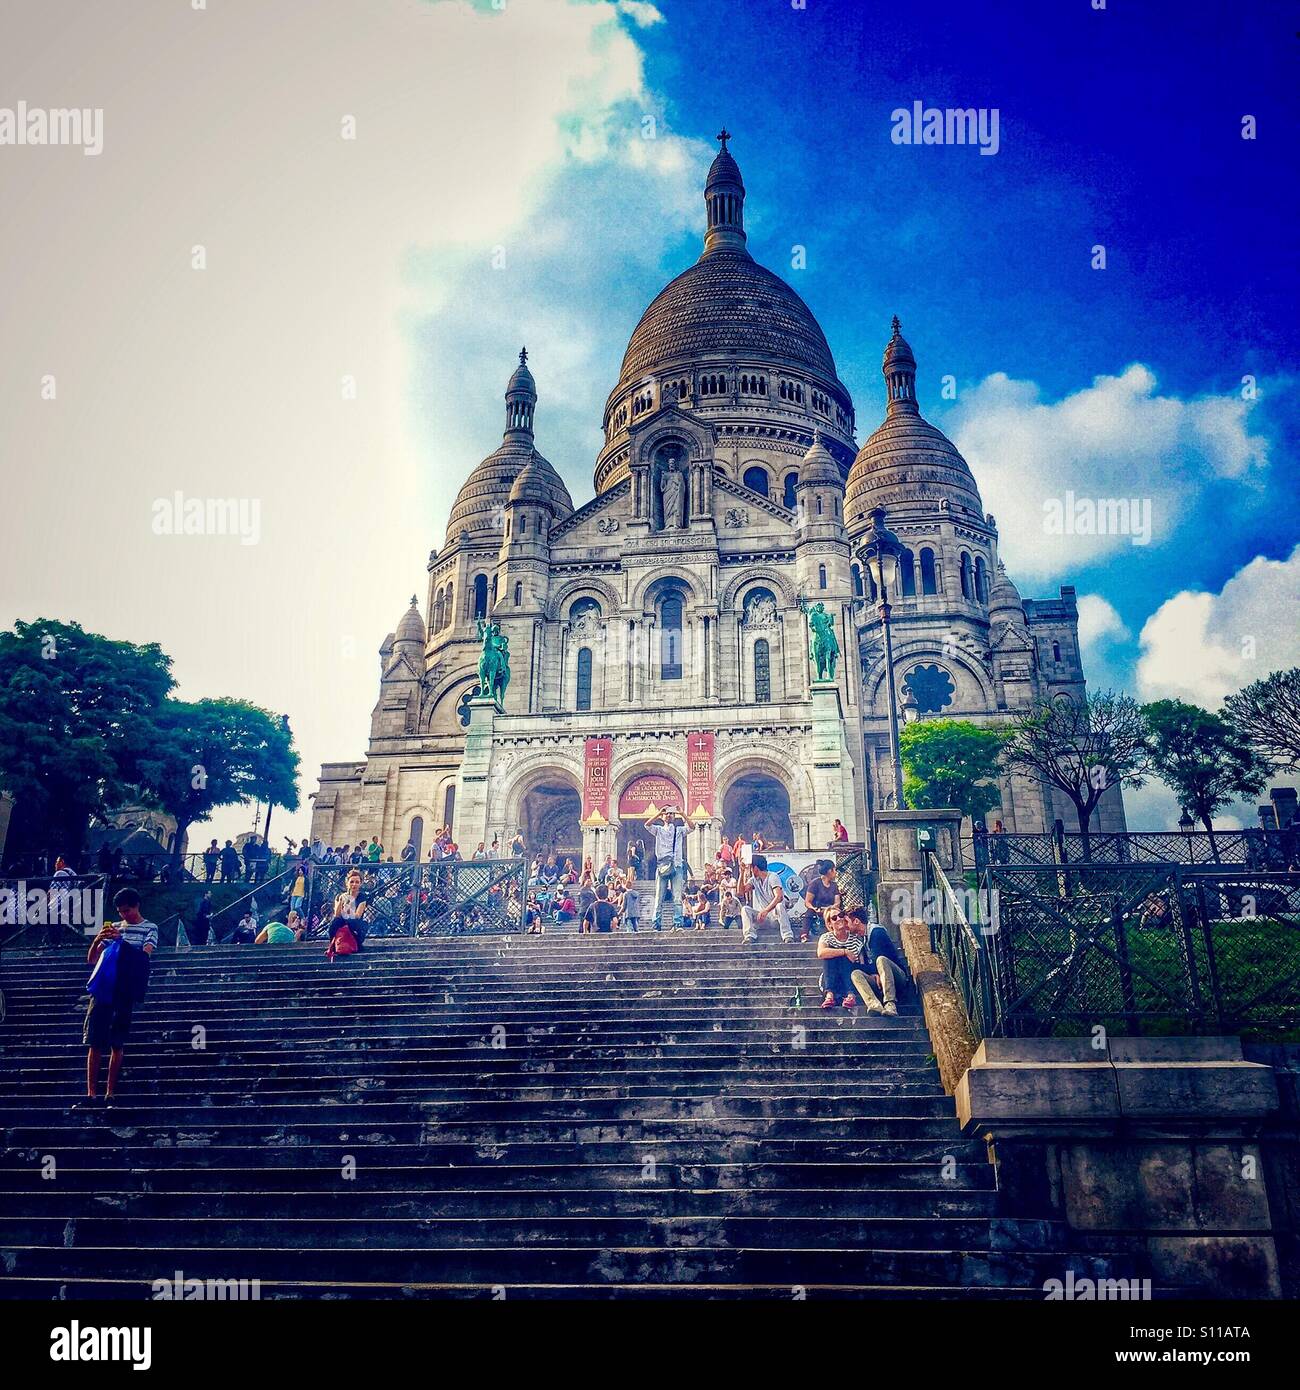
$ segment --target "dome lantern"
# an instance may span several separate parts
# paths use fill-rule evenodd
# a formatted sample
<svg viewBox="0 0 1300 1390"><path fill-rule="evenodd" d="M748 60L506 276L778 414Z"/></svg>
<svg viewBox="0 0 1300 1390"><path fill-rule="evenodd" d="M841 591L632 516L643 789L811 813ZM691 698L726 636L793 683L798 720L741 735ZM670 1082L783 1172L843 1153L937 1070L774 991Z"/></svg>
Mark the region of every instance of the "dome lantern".
<svg viewBox="0 0 1300 1390"><path fill-rule="evenodd" d="M535 381L527 366L527 347L522 347L519 354L519 364L508 382L505 396L507 411L506 438L514 436L531 438L533 433L533 420L537 397Z"/></svg>
<svg viewBox="0 0 1300 1390"><path fill-rule="evenodd" d="M892 335L886 347L882 363L882 372L886 380L888 399L888 412L892 414L902 412L919 414L915 393L916 361L910 346L901 334L900 319L895 315L892 320Z"/></svg>
<svg viewBox="0 0 1300 1390"><path fill-rule="evenodd" d="M707 225L703 254L707 256L724 250L744 252L746 239L743 223L744 186L738 165L727 149L727 142L731 137L724 127L716 137L722 147L710 167L705 186Z"/></svg>

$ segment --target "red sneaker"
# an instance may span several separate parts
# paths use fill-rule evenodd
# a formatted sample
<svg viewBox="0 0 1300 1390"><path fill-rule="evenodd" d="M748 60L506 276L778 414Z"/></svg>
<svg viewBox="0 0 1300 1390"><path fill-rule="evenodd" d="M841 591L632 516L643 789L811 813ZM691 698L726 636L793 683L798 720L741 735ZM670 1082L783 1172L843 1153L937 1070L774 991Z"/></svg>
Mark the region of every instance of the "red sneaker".
<svg viewBox="0 0 1300 1390"><path fill-rule="evenodd" d="M836 1002L833 993L828 992L825 997L820 1007L823 1009L833 1008Z"/></svg>
<svg viewBox="0 0 1300 1390"><path fill-rule="evenodd" d="M843 1000L843 1007L847 1009L855 1008L857 1004L855 997L851 995L847 995Z"/></svg>

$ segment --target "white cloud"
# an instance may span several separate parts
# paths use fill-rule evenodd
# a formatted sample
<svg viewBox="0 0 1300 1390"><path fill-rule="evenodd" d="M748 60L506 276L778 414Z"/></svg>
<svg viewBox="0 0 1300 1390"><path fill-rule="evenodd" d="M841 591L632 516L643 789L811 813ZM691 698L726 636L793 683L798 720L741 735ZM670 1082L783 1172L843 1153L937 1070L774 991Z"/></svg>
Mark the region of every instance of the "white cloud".
<svg viewBox="0 0 1300 1390"><path fill-rule="evenodd" d="M1108 600L1098 594L1084 594L1077 598L1079 636L1085 651L1108 641L1121 641L1130 637L1130 632L1117 611Z"/></svg>
<svg viewBox="0 0 1300 1390"><path fill-rule="evenodd" d="M1138 690L1144 700L1175 697L1215 709L1230 692L1274 670L1300 664L1300 633L1294 617L1300 609L1300 546L1281 562L1258 557L1236 573L1217 594L1184 590L1165 601L1145 623L1139 637L1142 652L1137 667Z"/></svg>
<svg viewBox="0 0 1300 1390"><path fill-rule="evenodd" d="M1267 464L1267 440L1249 432L1251 403L1235 396L1186 399L1158 394L1156 378L1148 367L1134 363L1117 375L1098 375L1090 386L1054 403L1044 402L1037 384L994 373L962 397L947 421L950 434L974 470L987 508L997 516L1004 557L1012 570L1033 580L1071 572L1102 557L1127 550L1139 528L1136 511L1130 533L1088 534L1085 521L1056 534L1045 524L1045 504L1065 504L1068 494L1086 507L1114 498L1149 509L1152 542L1167 541L1195 498L1187 478L1207 475L1244 479Z"/></svg>
<svg viewBox="0 0 1300 1390"><path fill-rule="evenodd" d="M664 16L654 5L642 0L617 0L617 7L620 13L627 15L638 27L646 28L663 22Z"/></svg>

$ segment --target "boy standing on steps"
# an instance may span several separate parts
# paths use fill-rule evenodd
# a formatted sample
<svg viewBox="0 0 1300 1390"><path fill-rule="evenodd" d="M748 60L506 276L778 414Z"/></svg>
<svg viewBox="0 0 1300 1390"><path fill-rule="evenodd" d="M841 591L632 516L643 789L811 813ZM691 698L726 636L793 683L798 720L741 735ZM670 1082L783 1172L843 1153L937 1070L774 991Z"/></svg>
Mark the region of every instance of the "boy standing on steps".
<svg viewBox="0 0 1300 1390"><path fill-rule="evenodd" d="M105 1102L108 1106L114 1102L135 1004L144 999L149 977L149 960L159 941L158 926L142 917L140 894L132 888L122 888L114 897L113 906L122 915L119 923L106 922L92 942L87 957L88 964L95 967L112 942L116 946L113 970L111 983L105 981L97 991L94 986L95 974L88 989L91 994L83 1029L83 1041L87 1048L87 1096L79 1108L88 1108L96 1101L100 1060L105 1049L110 1051Z"/></svg>

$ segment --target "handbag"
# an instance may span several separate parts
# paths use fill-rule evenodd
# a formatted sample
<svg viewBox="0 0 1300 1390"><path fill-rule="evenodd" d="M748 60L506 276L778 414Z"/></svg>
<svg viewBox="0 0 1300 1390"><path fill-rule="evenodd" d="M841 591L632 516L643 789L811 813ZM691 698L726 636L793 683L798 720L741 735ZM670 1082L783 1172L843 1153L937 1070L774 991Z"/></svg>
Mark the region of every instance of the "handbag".
<svg viewBox="0 0 1300 1390"><path fill-rule="evenodd" d="M326 952L327 956L331 957L356 953L359 949L356 938L349 926L343 925L337 931L331 940Z"/></svg>

